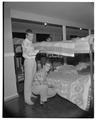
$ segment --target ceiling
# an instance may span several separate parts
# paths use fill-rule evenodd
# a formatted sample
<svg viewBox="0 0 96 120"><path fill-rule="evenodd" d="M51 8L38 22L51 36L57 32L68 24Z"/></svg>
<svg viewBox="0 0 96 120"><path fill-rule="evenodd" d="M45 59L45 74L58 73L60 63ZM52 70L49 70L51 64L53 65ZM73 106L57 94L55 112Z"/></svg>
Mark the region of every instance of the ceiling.
<svg viewBox="0 0 96 120"><path fill-rule="evenodd" d="M90 28L94 28L94 4L93 2L89 3L91 2L10 2L8 3L7 1L7 4L10 8L18 10L21 10L27 12L31 12L37 14L46 16L50 17L57 18L64 20L68 20L81 24L83 24L89 27Z"/></svg>

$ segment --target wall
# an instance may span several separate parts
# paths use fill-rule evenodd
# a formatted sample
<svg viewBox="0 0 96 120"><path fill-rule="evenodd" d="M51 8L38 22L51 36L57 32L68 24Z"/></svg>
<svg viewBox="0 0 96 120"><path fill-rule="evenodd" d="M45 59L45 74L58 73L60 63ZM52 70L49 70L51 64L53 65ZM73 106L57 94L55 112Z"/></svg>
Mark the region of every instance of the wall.
<svg viewBox="0 0 96 120"><path fill-rule="evenodd" d="M16 20L12 21L12 31L15 32L25 32L25 30L29 28L32 29L33 33L35 33L35 36L37 32L38 33L45 34L43 33L47 34L51 34L53 42L54 41L62 40L62 27L60 26L55 26L49 25L45 27L42 23L42 26L41 24L37 24L33 22L27 21L21 21L20 23L18 19L18 22L16 22L14 21ZM36 35L35 37L35 42L36 40Z"/></svg>
<svg viewBox="0 0 96 120"><path fill-rule="evenodd" d="M81 29L83 30L71 28L66 28L66 36L67 40L70 40L70 35L74 35L80 37L84 37L89 35L89 34L88 30Z"/></svg>
<svg viewBox="0 0 96 120"><path fill-rule="evenodd" d="M23 11L25 12L19 10L11 9L11 17L14 18L20 18L26 20L36 21L41 22L48 22L48 23L61 25L68 26L73 26L81 28L79 27L84 28L88 29L87 28L89 29L88 26L84 25L86 24L83 24L79 23L81 24L67 20L64 20L51 17L43 16L42 14L42 16L38 14L31 13L27 12Z"/></svg>
<svg viewBox="0 0 96 120"><path fill-rule="evenodd" d="M12 36L11 23L10 12L10 8L8 8L4 3L4 100L7 100L16 96L18 96L16 86L16 79L14 65L14 56L13 49Z"/></svg>
<svg viewBox="0 0 96 120"><path fill-rule="evenodd" d="M64 20L50 17L44 16L39 15L37 14L26 12L21 11L13 9L11 9L11 17L14 18L27 20L41 22L48 22L48 23L60 25L65 26L72 26L80 28L84 28L89 29L88 26L87 26L83 24L78 24L78 23L67 20ZM70 36L70 34L74 34L75 35L76 34L77 36L77 34L82 37L87 35L86 32L87 31L81 31L83 32L79 31L74 31L73 29L73 33L71 30L70 30L66 31L66 33L68 33L67 37L68 36ZM61 33L57 31L57 33L56 31L53 35L52 33L53 39L54 40L58 41L56 40L62 40L62 35L58 33ZM34 32L37 32L35 30L34 28ZM66 38L70 39L68 37ZM64 32L65 34L65 31L63 31ZM39 28L37 29L39 30ZM41 31L37 31L39 32ZM16 27L15 28L16 30ZM58 37L59 36L61 37Z"/></svg>

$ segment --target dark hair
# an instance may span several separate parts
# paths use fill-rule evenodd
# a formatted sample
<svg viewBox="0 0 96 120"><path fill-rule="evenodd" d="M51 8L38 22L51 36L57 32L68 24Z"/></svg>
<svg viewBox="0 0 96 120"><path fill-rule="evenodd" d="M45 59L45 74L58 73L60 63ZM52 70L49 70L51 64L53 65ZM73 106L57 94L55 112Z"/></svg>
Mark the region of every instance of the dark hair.
<svg viewBox="0 0 96 120"><path fill-rule="evenodd" d="M25 34L32 33L33 33L31 29L27 29L25 32L27 33Z"/></svg>
<svg viewBox="0 0 96 120"><path fill-rule="evenodd" d="M47 39L52 38L50 35L48 38L47 36Z"/></svg>

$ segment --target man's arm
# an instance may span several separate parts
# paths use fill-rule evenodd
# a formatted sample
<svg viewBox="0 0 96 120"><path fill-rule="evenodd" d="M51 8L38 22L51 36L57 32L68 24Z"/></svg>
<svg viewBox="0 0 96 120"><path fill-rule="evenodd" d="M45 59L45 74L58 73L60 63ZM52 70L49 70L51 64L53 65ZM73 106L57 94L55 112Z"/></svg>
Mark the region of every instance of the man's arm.
<svg viewBox="0 0 96 120"><path fill-rule="evenodd" d="M39 51L40 50L34 50L34 47L31 47L24 41L22 45L23 50L23 54L24 53L30 57L37 54Z"/></svg>

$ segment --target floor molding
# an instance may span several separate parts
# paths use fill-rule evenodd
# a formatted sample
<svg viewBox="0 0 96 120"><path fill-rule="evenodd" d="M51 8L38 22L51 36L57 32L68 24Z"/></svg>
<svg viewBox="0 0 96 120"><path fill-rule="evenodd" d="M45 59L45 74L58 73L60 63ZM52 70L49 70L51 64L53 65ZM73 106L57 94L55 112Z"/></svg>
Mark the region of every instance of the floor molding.
<svg viewBox="0 0 96 120"><path fill-rule="evenodd" d="M18 97L19 96L17 92L16 94L9 96L8 96L4 98L4 102L7 102L13 99Z"/></svg>

